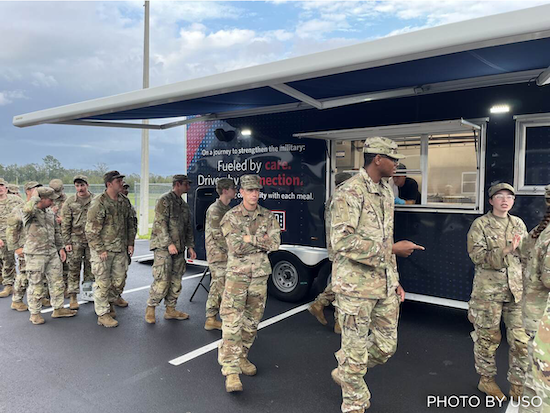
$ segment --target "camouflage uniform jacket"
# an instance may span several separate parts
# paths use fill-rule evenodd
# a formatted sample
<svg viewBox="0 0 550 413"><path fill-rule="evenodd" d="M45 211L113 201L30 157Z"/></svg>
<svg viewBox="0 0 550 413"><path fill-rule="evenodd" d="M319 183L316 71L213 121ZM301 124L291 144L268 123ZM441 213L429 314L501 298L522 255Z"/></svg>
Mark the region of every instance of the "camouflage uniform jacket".
<svg viewBox="0 0 550 413"><path fill-rule="evenodd" d="M6 232L8 224L8 220L14 208L19 205L22 205L24 202L21 198L13 195L8 194L6 199L0 201L0 239L6 243Z"/></svg>
<svg viewBox="0 0 550 413"><path fill-rule="evenodd" d="M394 219L394 195L387 181L381 180L379 184L374 183L365 170L361 167L360 172L342 184L336 191L330 206L331 220L331 241L335 256L333 267L333 291L346 296L367 299L378 299L385 298L394 293L399 283L395 254L392 255Z"/></svg>
<svg viewBox="0 0 550 413"><path fill-rule="evenodd" d="M332 201L332 196L327 201L325 205L324 216L325 221L326 243L327 251L329 260L333 263L335 256L331 242L331 224L330 205Z"/></svg>
<svg viewBox="0 0 550 413"><path fill-rule="evenodd" d="M271 274L271 266L267 253L278 250L280 243L280 226L275 216L267 209L259 205L254 211L247 211L241 203L226 213L221 221L221 228L228 247L228 262L227 267L228 271L245 274L251 277L261 277ZM251 242L244 242L243 238L246 234L251 236Z"/></svg>
<svg viewBox="0 0 550 413"><path fill-rule="evenodd" d="M225 205L219 198L207 209L206 215L205 232L206 255L209 263L226 262L228 258L228 250L226 242L221 229L220 223L223 217L231 208L229 205Z"/></svg>
<svg viewBox="0 0 550 413"><path fill-rule="evenodd" d="M194 248L194 238L190 210L188 204L179 196L174 191L170 191L159 198L155 207L155 215L150 242L150 250L161 249L168 249L169 245L174 244L180 253L187 247Z"/></svg>
<svg viewBox="0 0 550 413"><path fill-rule="evenodd" d="M531 331L536 331L540 320L544 314L550 288L550 225L541 233L537 239L532 239L531 234L536 228L531 231L525 242L526 247L523 251L526 256L526 262L524 274L523 309L524 328ZM543 276L546 282L543 282Z"/></svg>
<svg viewBox="0 0 550 413"><path fill-rule="evenodd" d="M129 200L124 195L119 194L117 200L112 200L105 192L98 196L94 197L88 210L85 231L86 238L91 249L99 253L107 251L112 252L126 252L128 246L133 246L134 244L136 233L131 211L132 207Z"/></svg>
<svg viewBox="0 0 550 413"><path fill-rule="evenodd" d="M27 254L46 255L50 255L55 253L63 247L59 224L57 224L54 213L49 210L43 210L37 207L41 199L37 196L33 196L23 207L23 223L26 234L26 239L23 252Z"/></svg>
<svg viewBox="0 0 550 413"><path fill-rule="evenodd" d="M471 298L480 300L504 302L511 302L513 296L516 303L521 301L523 288L522 271L520 256L522 245L512 254L504 255L503 250L512 240L515 234L521 235L523 243L527 234L526 226L520 218L509 215L505 218L496 217L491 211L474 221L468 233L467 240L468 253L475 266L475 272Z"/></svg>
<svg viewBox="0 0 550 413"><path fill-rule="evenodd" d="M75 243L87 244L85 232L85 228L88 210L94 197L93 193L88 197L82 198L75 194L69 196L61 208L60 215L62 218L61 229L64 245Z"/></svg>
<svg viewBox="0 0 550 413"><path fill-rule="evenodd" d="M6 237L9 251L14 251L20 248L24 247L26 236L25 230L23 224L23 204L15 207L12 212L8 218L8 223L6 233Z"/></svg>

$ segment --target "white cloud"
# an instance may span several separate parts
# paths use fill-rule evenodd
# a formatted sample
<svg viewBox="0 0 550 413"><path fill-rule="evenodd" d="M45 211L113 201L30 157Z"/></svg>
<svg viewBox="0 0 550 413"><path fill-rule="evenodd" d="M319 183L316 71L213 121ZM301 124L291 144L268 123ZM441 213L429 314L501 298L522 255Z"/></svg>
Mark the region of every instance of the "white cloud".
<svg viewBox="0 0 550 413"><path fill-rule="evenodd" d="M4 91L0 92L0 106L4 106L9 104L13 102L14 100L19 99L28 99L23 91L19 90L15 90L11 91Z"/></svg>
<svg viewBox="0 0 550 413"><path fill-rule="evenodd" d="M31 75L34 80L31 82L34 86L41 87L50 87L57 86L58 84L57 80L51 75L47 75L41 72L33 72Z"/></svg>

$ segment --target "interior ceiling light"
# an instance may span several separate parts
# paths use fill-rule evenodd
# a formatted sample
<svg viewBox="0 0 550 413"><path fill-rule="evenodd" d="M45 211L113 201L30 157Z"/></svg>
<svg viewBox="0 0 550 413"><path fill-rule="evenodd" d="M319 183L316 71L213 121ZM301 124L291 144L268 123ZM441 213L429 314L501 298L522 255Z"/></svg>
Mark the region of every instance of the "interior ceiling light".
<svg viewBox="0 0 550 413"><path fill-rule="evenodd" d="M490 108L490 113L505 113L510 111L510 107L507 105L496 105Z"/></svg>
<svg viewBox="0 0 550 413"><path fill-rule="evenodd" d="M244 136L251 136L252 134L251 130L249 129L244 129L241 131L241 135Z"/></svg>

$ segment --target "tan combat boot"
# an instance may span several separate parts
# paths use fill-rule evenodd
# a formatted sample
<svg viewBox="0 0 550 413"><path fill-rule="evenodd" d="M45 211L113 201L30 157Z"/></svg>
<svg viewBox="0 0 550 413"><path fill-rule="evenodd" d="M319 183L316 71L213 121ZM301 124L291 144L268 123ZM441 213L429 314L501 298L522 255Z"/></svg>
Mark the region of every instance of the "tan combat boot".
<svg viewBox="0 0 550 413"><path fill-rule="evenodd" d="M21 301L12 301L11 305L11 309L21 312L26 311L28 310L28 306L24 303Z"/></svg>
<svg viewBox="0 0 550 413"><path fill-rule="evenodd" d="M242 391L243 387L238 374L230 374L226 376L225 388L226 387L226 392L233 392Z"/></svg>
<svg viewBox="0 0 550 413"><path fill-rule="evenodd" d="M518 401L520 400L523 393L523 385L519 385L515 384L512 383L510 386L510 390L509 395L512 400Z"/></svg>
<svg viewBox="0 0 550 413"><path fill-rule="evenodd" d="M502 392L498 385L495 381L494 377L483 376L482 375L478 385L478 389L482 392L488 395L499 399L500 400L507 400L505 395Z"/></svg>
<svg viewBox="0 0 550 413"><path fill-rule="evenodd" d="M40 313L36 314L31 314L30 321L33 323L31 324L37 325L44 324L45 322L45 321L41 315Z"/></svg>
<svg viewBox="0 0 550 413"><path fill-rule="evenodd" d="M45 307L50 307L51 305L50 299L48 298L42 298L42 306Z"/></svg>
<svg viewBox="0 0 550 413"><path fill-rule="evenodd" d="M257 374L257 370L256 366L252 363L245 357L242 357L239 359L239 363L242 373L248 376L253 376Z"/></svg>
<svg viewBox="0 0 550 413"><path fill-rule="evenodd" d="M342 332L340 325L338 321L339 320L335 320L334 331L334 333L339 334L343 333Z"/></svg>
<svg viewBox="0 0 550 413"><path fill-rule="evenodd" d="M110 309L109 313L108 313L111 318L115 319L116 317L116 312L114 308L114 304L112 303L110 303Z"/></svg>
<svg viewBox="0 0 550 413"><path fill-rule="evenodd" d="M4 298L10 296L13 292L13 286L11 285L6 285L2 291L0 293L0 298Z"/></svg>
<svg viewBox="0 0 550 413"><path fill-rule="evenodd" d="M73 294L70 294L70 301L69 308L72 310L78 310L79 308L79 304L77 300L77 297L75 293L71 293Z"/></svg>
<svg viewBox="0 0 550 413"><path fill-rule="evenodd" d="M343 384L343 383L339 375L339 372L338 367L331 371L331 376L334 382L340 386L341 388Z"/></svg>
<svg viewBox="0 0 550 413"><path fill-rule="evenodd" d="M173 319L180 320L184 320L189 318L189 315L183 312L178 311L173 307L168 307L167 305L166 310L164 315L164 319L169 320Z"/></svg>
<svg viewBox="0 0 550 413"><path fill-rule="evenodd" d="M53 318L72 317L76 315L78 311L64 308L59 308L61 309L54 309L54 310L51 316Z"/></svg>
<svg viewBox="0 0 550 413"><path fill-rule="evenodd" d="M119 322L114 319L113 319L108 313L98 317L98 322L97 320L98 325L103 326L109 328L117 327Z"/></svg>
<svg viewBox="0 0 550 413"><path fill-rule="evenodd" d="M217 329L217 330L221 330L222 329L222 325L221 321L216 320L216 316L211 316L213 317L207 317L205 322L204 329L209 331Z"/></svg>
<svg viewBox="0 0 550 413"><path fill-rule="evenodd" d="M324 315L324 307L321 303L317 302L314 302L308 309L309 312L316 317L317 320L323 325L327 325L327 321Z"/></svg>
<svg viewBox="0 0 550 413"><path fill-rule="evenodd" d="M128 302L121 297L118 297L114 302L113 304L119 307L128 307Z"/></svg>
<svg viewBox="0 0 550 413"><path fill-rule="evenodd" d="M152 324L156 323L155 314L155 307L153 306L147 306L146 310L145 321L148 323Z"/></svg>

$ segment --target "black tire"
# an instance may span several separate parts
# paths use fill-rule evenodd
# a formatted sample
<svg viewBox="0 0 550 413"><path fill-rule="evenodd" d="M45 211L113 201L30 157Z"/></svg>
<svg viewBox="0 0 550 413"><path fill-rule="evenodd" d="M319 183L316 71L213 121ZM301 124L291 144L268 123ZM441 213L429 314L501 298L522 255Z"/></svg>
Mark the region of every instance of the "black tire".
<svg viewBox="0 0 550 413"><path fill-rule="evenodd" d="M292 254L284 252L279 252L274 254L270 255L270 259L272 267L272 274L269 278L268 283L268 290L270 295L282 301L291 302L297 302L303 299L307 294L311 286L313 277L311 269L304 265L297 257Z"/></svg>

